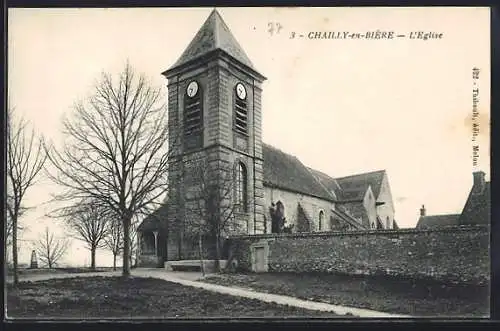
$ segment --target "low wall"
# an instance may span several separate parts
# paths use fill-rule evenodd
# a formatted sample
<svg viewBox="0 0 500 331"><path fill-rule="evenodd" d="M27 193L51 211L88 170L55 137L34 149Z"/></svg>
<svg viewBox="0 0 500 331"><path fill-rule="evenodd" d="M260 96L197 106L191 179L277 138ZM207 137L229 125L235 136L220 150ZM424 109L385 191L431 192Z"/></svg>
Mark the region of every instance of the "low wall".
<svg viewBox="0 0 500 331"><path fill-rule="evenodd" d="M490 277L490 235L488 226L475 226L471 227L450 228L435 230L417 230L413 229L368 231L308 233L294 234L240 236L229 239L230 249L229 259L237 259L239 270L252 271L252 260L250 247L253 243L265 242L269 245L268 262L268 270L272 272L317 272L372 275L388 275L401 277L428 278L444 281L481 284L488 284Z"/></svg>
<svg viewBox="0 0 500 331"><path fill-rule="evenodd" d="M155 268L159 267L163 267L163 258L159 256L157 256L153 254L150 255L146 254L140 254L138 258L138 264L137 262L138 267L151 267Z"/></svg>

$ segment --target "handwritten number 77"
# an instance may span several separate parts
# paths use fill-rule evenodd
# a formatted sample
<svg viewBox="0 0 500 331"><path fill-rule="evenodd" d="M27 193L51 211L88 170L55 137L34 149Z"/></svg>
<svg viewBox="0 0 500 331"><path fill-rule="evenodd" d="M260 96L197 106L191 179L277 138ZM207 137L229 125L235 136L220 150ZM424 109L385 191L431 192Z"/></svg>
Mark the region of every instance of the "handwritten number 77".
<svg viewBox="0 0 500 331"><path fill-rule="evenodd" d="M279 34L280 30L283 28L281 24L278 22L269 22L268 25L268 31L271 35L275 34Z"/></svg>

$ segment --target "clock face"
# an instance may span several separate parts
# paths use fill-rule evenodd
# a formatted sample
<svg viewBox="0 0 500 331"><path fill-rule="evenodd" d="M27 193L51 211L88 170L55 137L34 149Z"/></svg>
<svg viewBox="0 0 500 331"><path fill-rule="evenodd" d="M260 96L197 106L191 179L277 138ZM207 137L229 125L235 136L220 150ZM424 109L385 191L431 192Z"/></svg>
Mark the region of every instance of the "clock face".
<svg viewBox="0 0 500 331"><path fill-rule="evenodd" d="M242 100L246 98L246 90L243 84L239 83L236 86L236 93L238 97L238 98L242 99Z"/></svg>
<svg viewBox="0 0 500 331"><path fill-rule="evenodd" d="M198 83L195 81L191 81L193 82L190 82L187 88L187 94L190 98L195 96L197 94L198 90Z"/></svg>

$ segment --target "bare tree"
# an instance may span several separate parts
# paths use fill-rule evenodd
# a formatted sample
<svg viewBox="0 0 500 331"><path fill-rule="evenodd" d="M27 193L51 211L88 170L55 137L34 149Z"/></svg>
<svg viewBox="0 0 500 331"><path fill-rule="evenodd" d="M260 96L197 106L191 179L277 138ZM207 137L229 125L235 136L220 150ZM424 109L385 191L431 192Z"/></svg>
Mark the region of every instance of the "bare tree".
<svg viewBox="0 0 500 331"><path fill-rule="evenodd" d="M13 219L12 219L10 211L8 209L6 217L6 230L5 239L7 246L8 246L12 245L13 227ZM10 191L12 190L12 186L9 182L7 190L7 200L8 198L7 204L7 208L9 208L10 201L12 194ZM19 220L27 209L27 208L21 206L18 212L18 220ZM17 225L17 229L18 233L24 229L22 225L18 222Z"/></svg>
<svg viewBox="0 0 500 331"><path fill-rule="evenodd" d="M111 214L106 207L107 206L101 204L100 201L88 200L82 200L69 207L57 209L54 213L54 217L63 218L66 223L72 231L75 238L86 243L91 255L91 269L95 271L96 265L96 250L105 246L104 238L106 238L109 229L108 224L111 218Z"/></svg>
<svg viewBox="0 0 500 331"><path fill-rule="evenodd" d="M117 256L122 252L123 246L123 232L122 225L121 221L117 220L112 220L106 225L108 226L107 235L104 239L105 247L112 252L113 256L113 270L116 270L116 264Z"/></svg>
<svg viewBox="0 0 500 331"><path fill-rule="evenodd" d="M6 243L10 242L12 246L14 277L14 284L18 285L18 251L17 247L18 235L18 230L21 229L19 222L20 217L27 209L23 204L23 200L28 190L35 184L47 158L47 156L43 149L43 137L35 133L34 129L29 130L29 123L21 117L18 122L14 120L12 114L13 110L8 108L7 115L7 220Z"/></svg>
<svg viewBox="0 0 500 331"><path fill-rule="evenodd" d="M131 266L135 266L137 264L138 254L138 234L137 229L140 222L138 217L134 217L134 218L131 224L130 231L130 250L129 261Z"/></svg>
<svg viewBox="0 0 500 331"><path fill-rule="evenodd" d="M215 269L220 271L221 247L222 240L226 234L239 231L242 225L239 222L236 214L244 207L235 200L235 169L228 162L220 161L212 162L207 156L189 163L187 163L185 172L190 175L185 176L188 189L188 196L186 200L186 227L189 232L198 234L200 261L202 258L202 238L207 235L212 242L215 248ZM247 196L245 204L249 204Z"/></svg>
<svg viewBox="0 0 500 331"><path fill-rule="evenodd" d="M103 74L94 91L86 101L77 103L72 118L64 120L64 145L60 151L48 146L50 160L57 172L49 175L55 182L65 187L66 191L56 196L57 201L68 201L81 198L91 198L101 201L117 214L123 226L123 277L130 276L130 229L133 217L152 204L159 203L168 190L167 174L170 151L168 147L168 133L165 107L160 102L162 90L150 86L143 75L137 77L129 63L115 82L110 74Z"/></svg>
<svg viewBox="0 0 500 331"><path fill-rule="evenodd" d="M42 263L50 268L52 268L56 266L60 260L66 253L69 246L69 240L62 238L56 238L53 233L49 232L48 226L44 233L38 241L36 242L35 247L38 257Z"/></svg>
<svg viewBox="0 0 500 331"><path fill-rule="evenodd" d="M116 270L116 261L117 257L123 250L124 241L123 226L121 222L117 220L107 222L107 228L106 235L103 240L105 249L106 248L113 253L113 270ZM138 224L137 217L134 217L134 219L131 223L130 230L130 246L129 263L132 267L137 260L138 251L137 232L137 228Z"/></svg>

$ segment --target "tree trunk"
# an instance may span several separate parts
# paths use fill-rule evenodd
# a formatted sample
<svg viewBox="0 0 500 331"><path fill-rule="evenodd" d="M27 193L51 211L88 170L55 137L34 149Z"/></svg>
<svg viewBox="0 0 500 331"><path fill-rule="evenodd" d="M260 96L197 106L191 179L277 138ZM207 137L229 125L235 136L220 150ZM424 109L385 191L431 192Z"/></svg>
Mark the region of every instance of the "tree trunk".
<svg viewBox="0 0 500 331"><path fill-rule="evenodd" d="M97 248L93 247L91 249L91 264L90 269L94 271L96 268L96 249Z"/></svg>
<svg viewBox="0 0 500 331"><path fill-rule="evenodd" d="M168 261L168 246L170 235L169 227L169 223L167 220L166 224L167 228L165 232L165 238L164 245L165 253L164 258L164 262L167 261Z"/></svg>
<svg viewBox="0 0 500 331"><path fill-rule="evenodd" d="M130 275L130 266L129 262L130 250L130 226L131 224L130 219L124 218L123 221L124 230L124 234L123 261L122 276L127 279Z"/></svg>
<svg viewBox="0 0 500 331"><path fill-rule="evenodd" d="M200 231L198 238L199 258L200 256L200 266L202 273L203 276L205 276L205 273L203 261L202 238L201 233Z"/></svg>
<svg viewBox="0 0 500 331"><path fill-rule="evenodd" d="M117 254L113 253L113 271L116 271L116 264Z"/></svg>
<svg viewBox="0 0 500 331"><path fill-rule="evenodd" d="M216 233L216 241L215 245L216 251L215 268L216 272L220 272L220 260L221 256L220 251L220 237L219 233Z"/></svg>
<svg viewBox="0 0 500 331"><path fill-rule="evenodd" d="M17 240L17 215L13 215L15 216L12 219L12 227L13 225L12 232L12 249L13 259L14 285L17 286L19 282L18 273L18 261Z"/></svg>
<svg viewBox="0 0 500 331"><path fill-rule="evenodd" d="M182 260L182 253L183 241L183 237L181 231L182 230L179 230L178 237L178 259L181 260Z"/></svg>

